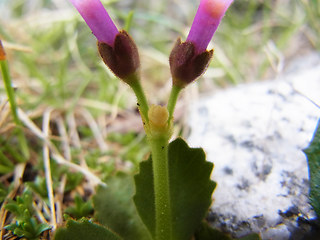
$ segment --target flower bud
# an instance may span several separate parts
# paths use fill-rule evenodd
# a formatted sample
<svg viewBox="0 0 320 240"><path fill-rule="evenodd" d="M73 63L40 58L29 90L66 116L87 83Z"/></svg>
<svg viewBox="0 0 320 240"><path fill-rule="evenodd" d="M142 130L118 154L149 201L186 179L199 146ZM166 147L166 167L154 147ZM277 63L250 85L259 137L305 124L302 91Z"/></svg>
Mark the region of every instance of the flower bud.
<svg viewBox="0 0 320 240"><path fill-rule="evenodd" d="M173 83L173 85L183 88L204 73L208 66L213 55L213 50L207 51L206 50L200 53L196 53L195 48L195 44L191 42L185 41L187 42L182 42L178 39L170 55L169 60L170 67Z"/></svg>
<svg viewBox="0 0 320 240"><path fill-rule="evenodd" d="M130 85L130 82L137 78L130 77L137 73L140 65L139 55L137 47L133 40L126 31L122 30L116 35L113 46L103 42L98 41L98 50L104 62L116 76L123 80Z"/></svg>
<svg viewBox="0 0 320 240"><path fill-rule="evenodd" d="M200 0L200 4L188 36L186 42L182 42L179 38L171 53L169 60L173 83L173 85L183 88L188 84L197 79L201 75L203 74L208 66L213 55L213 50L207 51L207 47L221 20L233 0Z"/></svg>
<svg viewBox="0 0 320 240"><path fill-rule="evenodd" d="M169 114L167 108L159 105L152 105L149 109L148 114L148 118L149 120L147 126L146 133L147 131L149 133L149 137L156 138L162 138L164 137L168 139L171 137L172 133L172 125L169 121L168 123L169 118Z"/></svg>

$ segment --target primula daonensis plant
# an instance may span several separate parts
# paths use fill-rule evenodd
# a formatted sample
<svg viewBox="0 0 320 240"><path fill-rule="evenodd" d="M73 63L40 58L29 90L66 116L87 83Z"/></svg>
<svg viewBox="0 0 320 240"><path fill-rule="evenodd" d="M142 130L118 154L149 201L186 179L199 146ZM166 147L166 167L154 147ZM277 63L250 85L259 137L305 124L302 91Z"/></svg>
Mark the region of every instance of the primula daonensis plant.
<svg viewBox="0 0 320 240"><path fill-rule="evenodd" d="M103 61L113 73L131 87L137 98L137 103L151 151L150 160L141 162L139 173L134 178L135 183L133 201L135 205L134 209L141 224L133 225L133 220L128 219L127 229L118 228L111 222L107 228L113 231L104 230L100 232L109 238L104 239L152 239L159 240L220 239L219 235L210 235L216 233L203 222L211 203L211 196L216 184L209 179L214 164L205 161L205 155L202 149L192 149L180 138L169 143L173 130L173 114L180 91L204 73L213 55L213 50L207 50L208 45L219 24L233 0L201 0L190 31L185 41L178 39L169 57L169 61L172 78L172 88L167 106L154 105L150 106L141 87L139 54L136 44L126 31L118 29L99 0L69 0L81 15L97 39L98 51ZM78 230L73 233L80 235L81 227L77 228L77 223L73 222L70 226ZM56 239L67 233L62 230L56 234ZM87 227L88 222L84 222L82 226ZM114 217L110 214L108 221ZM108 205L108 199L103 204ZM130 229L134 225L136 229ZM119 233L116 229L122 229ZM131 232L131 236L126 235Z"/></svg>

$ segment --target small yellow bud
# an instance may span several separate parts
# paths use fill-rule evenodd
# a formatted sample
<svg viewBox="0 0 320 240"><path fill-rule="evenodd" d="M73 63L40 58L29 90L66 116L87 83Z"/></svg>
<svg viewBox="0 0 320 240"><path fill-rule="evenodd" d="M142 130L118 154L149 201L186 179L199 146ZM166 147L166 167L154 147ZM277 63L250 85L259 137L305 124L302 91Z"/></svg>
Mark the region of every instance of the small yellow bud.
<svg viewBox="0 0 320 240"><path fill-rule="evenodd" d="M165 107L157 105L152 105L149 110L148 112L148 116L150 123L151 121L153 125L158 127L162 127L166 125L168 120L169 115L168 111Z"/></svg>
<svg viewBox="0 0 320 240"><path fill-rule="evenodd" d="M156 105L152 105L149 109L148 113L149 123L149 128L151 135L155 136L154 137L162 135L170 135L170 133L168 123L169 114L167 108L162 106Z"/></svg>

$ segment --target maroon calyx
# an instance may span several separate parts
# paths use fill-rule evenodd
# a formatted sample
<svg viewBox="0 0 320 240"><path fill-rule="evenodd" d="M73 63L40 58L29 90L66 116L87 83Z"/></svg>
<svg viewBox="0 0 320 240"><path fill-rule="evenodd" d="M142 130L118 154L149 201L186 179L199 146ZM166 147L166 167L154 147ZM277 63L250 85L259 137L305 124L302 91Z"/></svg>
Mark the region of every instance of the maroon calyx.
<svg viewBox="0 0 320 240"><path fill-rule="evenodd" d="M181 42L180 37L176 43L171 53L169 58L170 68L172 76L173 81L173 85L183 88L190 83L195 80L204 73L208 66L213 55L213 50L208 51L204 51L196 55L194 43L190 42L191 41Z"/></svg>
<svg viewBox="0 0 320 240"><path fill-rule="evenodd" d="M98 41L98 50L104 62L116 76L123 80L129 84L128 80L131 79L130 76L136 73L140 66L140 61L137 47L133 40L126 31L122 30L117 34L115 38L113 47L103 42Z"/></svg>

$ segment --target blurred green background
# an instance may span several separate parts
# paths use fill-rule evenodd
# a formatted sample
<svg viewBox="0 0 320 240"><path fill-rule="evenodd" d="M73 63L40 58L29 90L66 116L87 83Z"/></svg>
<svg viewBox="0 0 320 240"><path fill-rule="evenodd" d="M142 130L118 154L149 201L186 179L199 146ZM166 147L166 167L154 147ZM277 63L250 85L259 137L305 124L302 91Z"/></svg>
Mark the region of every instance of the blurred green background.
<svg viewBox="0 0 320 240"><path fill-rule="evenodd" d="M134 166L149 152L145 142L141 122L137 113L135 97L126 85L115 78L103 64L98 55L96 48L96 40L83 20L68 0L0 0L0 36L6 51L19 106L23 109L36 124L40 125L43 114L48 108L53 109L51 134L58 147L61 140L56 126L58 117L62 117L70 131L67 119L70 114L76 119L76 128L81 139L81 144L88 166L96 169L99 165L94 159L106 160L105 151L112 172L115 166L114 161L119 161L126 166L127 161ZM320 4L318 0L235 0L224 18L209 47L215 47L214 58L206 74L189 88L198 93L202 93L245 82L259 81L272 78L282 73L290 61L314 51L318 51L320 47L319 33L320 29ZM102 0L103 3L119 29L125 28L134 38L139 48L142 62L142 80L150 102L166 104L171 85L168 57L177 37L186 38L199 2L194 0L138 0L134 1L124 0ZM2 140L10 144L14 135L10 126L11 119L2 112L0 119L0 131ZM41 145L32 132L27 132L33 152L37 154ZM106 147L100 145L94 132L94 126L101 130L100 135L106 142ZM0 105L4 106L6 95L2 81L0 81ZM70 143L76 153L80 150Z"/></svg>

